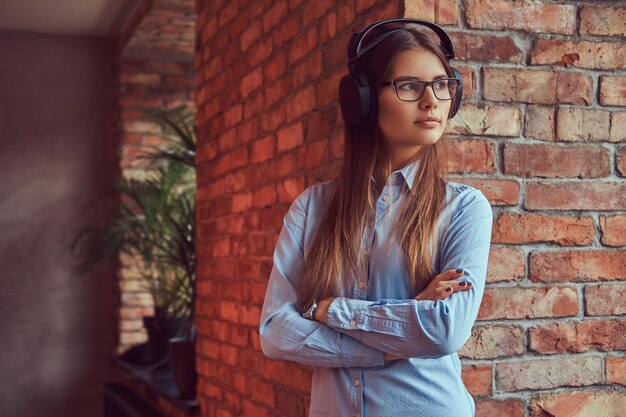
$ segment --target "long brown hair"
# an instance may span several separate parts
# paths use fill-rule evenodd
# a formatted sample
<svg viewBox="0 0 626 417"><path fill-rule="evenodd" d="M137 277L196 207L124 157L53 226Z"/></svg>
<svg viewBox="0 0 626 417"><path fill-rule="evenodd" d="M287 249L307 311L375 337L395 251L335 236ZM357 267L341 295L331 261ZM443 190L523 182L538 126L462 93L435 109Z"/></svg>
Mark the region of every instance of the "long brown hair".
<svg viewBox="0 0 626 417"><path fill-rule="evenodd" d="M346 123L344 133L344 159L339 175L332 183L334 187L304 264L297 288L299 305L302 310L313 297L319 300L326 297L339 295L339 290L345 285L352 285L356 277L365 275L361 244L364 228L373 218L377 196L372 189L371 177L375 180L376 190L379 194L392 171L392 167L383 133L375 121L375 128L355 127ZM436 224L444 205L445 185L443 175L445 150L442 136L435 144L422 146L411 161L419 160L413 186L393 226L401 225L400 243L408 262L411 283L414 289L424 286L432 279L432 263L437 230ZM420 29L420 25L409 23L392 23L381 26L405 28L390 35L360 58L357 65L368 70L376 87L376 98L382 81L389 73L393 57L406 49L428 49L439 57L450 77L455 77L436 39ZM368 34L367 39L373 39L379 31L379 27ZM366 38L361 45L368 45Z"/></svg>

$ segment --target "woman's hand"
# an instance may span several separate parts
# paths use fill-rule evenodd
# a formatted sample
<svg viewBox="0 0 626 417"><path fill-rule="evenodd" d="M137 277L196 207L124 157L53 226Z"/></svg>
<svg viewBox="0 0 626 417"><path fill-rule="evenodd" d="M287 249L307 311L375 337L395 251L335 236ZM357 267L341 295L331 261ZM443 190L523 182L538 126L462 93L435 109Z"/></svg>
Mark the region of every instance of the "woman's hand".
<svg viewBox="0 0 626 417"><path fill-rule="evenodd" d="M444 299L455 292L467 290L471 289L471 283L461 280L455 280L455 278L459 278L465 273L461 268L454 270L454 269L446 271L434 277L427 287L414 298L417 300L430 300L435 301Z"/></svg>

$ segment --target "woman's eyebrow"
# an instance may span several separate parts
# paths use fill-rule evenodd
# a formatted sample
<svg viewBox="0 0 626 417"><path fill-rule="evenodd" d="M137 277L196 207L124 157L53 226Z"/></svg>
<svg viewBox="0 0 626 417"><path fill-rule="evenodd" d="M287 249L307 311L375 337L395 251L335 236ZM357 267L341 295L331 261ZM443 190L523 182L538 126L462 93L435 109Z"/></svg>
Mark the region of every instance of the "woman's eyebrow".
<svg viewBox="0 0 626 417"><path fill-rule="evenodd" d="M423 79L417 76L404 75L404 76L397 77L396 79ZM450 77L446 74L439 74L434 77L433 80L441 78L446 78Z"/></svg>

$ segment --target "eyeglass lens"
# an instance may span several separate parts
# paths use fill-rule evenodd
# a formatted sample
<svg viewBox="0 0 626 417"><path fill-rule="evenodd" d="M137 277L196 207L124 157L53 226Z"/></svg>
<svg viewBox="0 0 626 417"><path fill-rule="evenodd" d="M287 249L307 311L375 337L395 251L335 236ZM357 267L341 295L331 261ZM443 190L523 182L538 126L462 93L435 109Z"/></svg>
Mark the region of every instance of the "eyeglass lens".
<svg viewBox="0 0 626 417"><path fill-rule="evenodd" d="M420 98L424 91L426 83L420 80L407 80L405 81L401 81L396 84L396 91L399 99L406 101L414 101ZM456 92L457 86L457 81L453 79L443 79L441 80L436 80L431 86L435 95L438 99L445 100L453 98Z"/></svg>

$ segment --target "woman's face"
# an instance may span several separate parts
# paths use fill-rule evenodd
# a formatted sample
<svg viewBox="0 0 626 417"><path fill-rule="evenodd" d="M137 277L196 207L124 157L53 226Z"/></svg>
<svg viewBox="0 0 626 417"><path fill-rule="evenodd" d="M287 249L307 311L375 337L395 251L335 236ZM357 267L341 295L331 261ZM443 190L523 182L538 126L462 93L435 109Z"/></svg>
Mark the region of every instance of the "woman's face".
<svg viewBox="0 0 626 417"><path fill-rule="evenodd" d="M433 144L441 137L446 126L447 117L451 108L452 100L440 100L436 98L430 85L426 88L421 98L415 102L407 102L399 100L392 84L381 88L378 97L379 112L378 117L378 123L392 151L397 162L409 158L423 145ZM414 77L426 81L431 81L440 76L448 77L444 66L436 54L426 49L421 49L402 50L392 61L389 75L383 82L406 76ZM418 121L432 116L440 120L432 127L433 123L419 123Z"/></svg>

